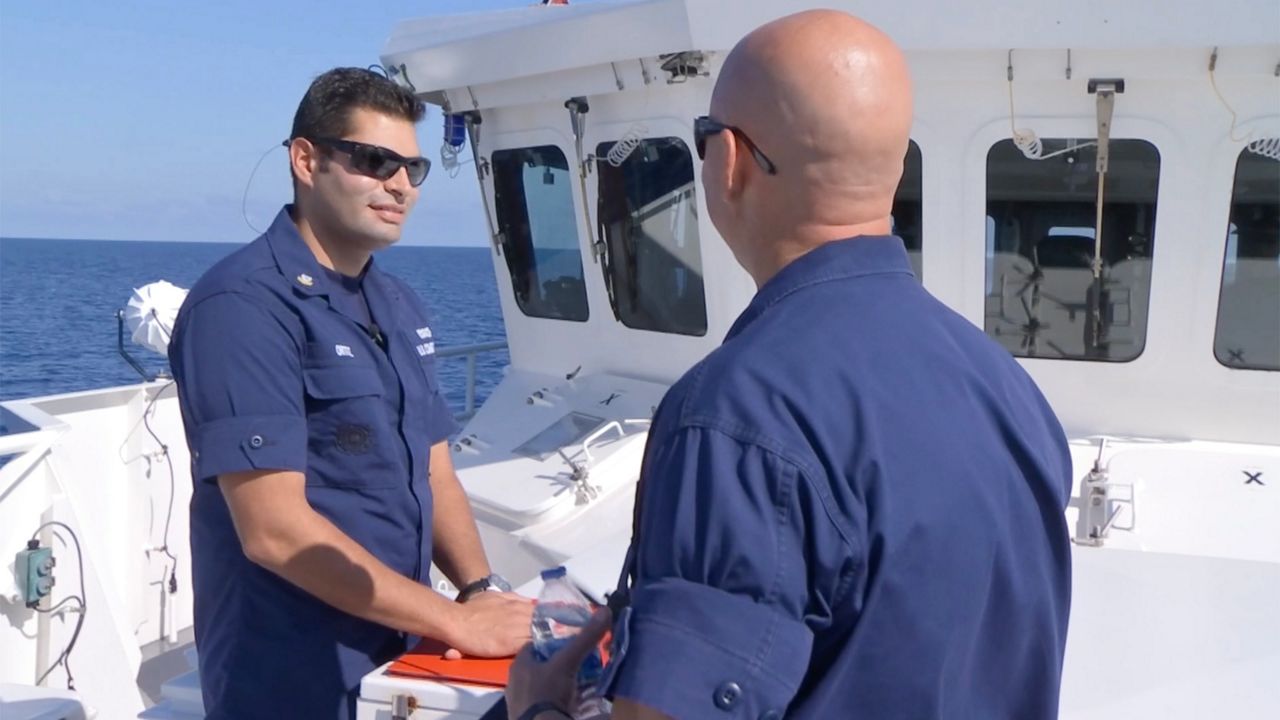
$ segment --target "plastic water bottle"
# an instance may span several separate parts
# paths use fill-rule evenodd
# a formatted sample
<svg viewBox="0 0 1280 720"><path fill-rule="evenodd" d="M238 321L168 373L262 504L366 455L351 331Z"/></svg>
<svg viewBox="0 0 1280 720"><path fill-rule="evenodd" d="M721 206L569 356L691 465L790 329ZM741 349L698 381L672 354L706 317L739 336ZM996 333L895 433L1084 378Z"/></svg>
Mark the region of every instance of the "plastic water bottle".
<svg viewBox="0 0 1280 720"><path fill-rule="evenodd" d="M544 585L533 612L532 637L535 655L544 662L571 641L590 620L593 614L591 604L568 579L564 566L542 571ZM583 720L609 714L610 709L608 701L599 695L603 664L598 648L592 650L583 661L578 673L578 704L573 717Z"/></svg>

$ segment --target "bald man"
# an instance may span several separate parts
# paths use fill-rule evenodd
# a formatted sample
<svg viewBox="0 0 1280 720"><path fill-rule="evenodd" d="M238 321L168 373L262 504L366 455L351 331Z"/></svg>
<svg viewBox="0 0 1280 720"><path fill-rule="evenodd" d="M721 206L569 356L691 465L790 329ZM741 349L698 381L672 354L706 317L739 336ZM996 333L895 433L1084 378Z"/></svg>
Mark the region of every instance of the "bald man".
<svg viewBox="0 0 1280 720"><path fill-rule="evenodd" d="M752 32L731 51L717 79L709 115L694 122L709 217L759 290L721 345L673 386L655 414L642 471L635 534L615 606L613 657L603 684L615 700L613 718L1051 718L1056 716L1070 591L1069 540L1063 511L1070 493L1071 460L1061 425L1031 380L1007 352L928 294L912 275L902 240L891 235L891 209L912 122L910 77L901 51L876 28L843 13L816 10L781 19ZM511 720L563 718L572 708L572 670L609 622L600 617L582 639L543 664L519 657L507 692Z"/></svg>

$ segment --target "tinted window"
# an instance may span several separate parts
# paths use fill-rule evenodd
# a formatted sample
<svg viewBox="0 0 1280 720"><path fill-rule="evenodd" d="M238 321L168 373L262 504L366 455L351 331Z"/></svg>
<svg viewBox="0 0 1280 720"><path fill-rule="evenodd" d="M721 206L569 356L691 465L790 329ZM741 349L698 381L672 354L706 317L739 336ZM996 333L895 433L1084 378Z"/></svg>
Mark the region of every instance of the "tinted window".
<svg viewBox="0 0 1280 720"><path fill-rule="evenodd" d="M691 335L705 335L707 326L692 159L687 146L677 138L644 139L617 167L603 159L597 162L599 185L598 216L599 232L605 251L604 273L616 317L630 328ZM606 158L614 143L602 143L596 149L597 158Z"/></svg>
<svg viewBox="0 0 1280 720"><path fill-rule="evenodd" d="M1045 139L1044 155L1073 149L1046 159L1029 159L1008 140L995 144L989 152L987 168L987 259L985 331L1017 356L1102 361L1128 361L1141 355L1145 342L1160 159L1155 146L1142 140L1112 140L1103 201L1102 240L1098 244L1095 234L1097 189L1096 148L1089 140ZM1100 272L1093 272L1096 258Z"/></svg>
<svg viewBox="0 0 1280 720"><path fill-rule="evenodd" d="M588 308L568 163L563 152L556 146L538 147L495 151L492 158L496 212L503 254L510 274L517 303L526 316L584 321L588 318Z"/></svg>
<svg viewBox="0 0 1280 720"><path fill-rule="evenodd" d="M1226 252L1217 318L1214 351L1219 362L1230 367L1280 371L1280 162L1246 150L1241 153L1237 163L1226 243Z"/></svg>

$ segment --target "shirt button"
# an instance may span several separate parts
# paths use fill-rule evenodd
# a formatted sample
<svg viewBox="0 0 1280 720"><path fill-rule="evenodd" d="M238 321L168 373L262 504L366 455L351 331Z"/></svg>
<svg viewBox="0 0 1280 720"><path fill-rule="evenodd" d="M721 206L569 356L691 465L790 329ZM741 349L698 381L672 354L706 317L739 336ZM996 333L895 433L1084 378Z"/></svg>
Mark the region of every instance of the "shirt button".
<svg viewBox="0 0 1280 720"><path fill-rule="evenodd" d="M262 447L264 443L264 439L259 435L255 435L250 438L249 442L251 447L256 449Z"/></svg>
<svg viewBox="0 0 1280 720"><path fill-rule="evenodd" d="M742 690L736 682L729 681L721 684L717 687L714 696L714 703L719 709L727 711L731 710L738 702L742 694Z"/></svg>

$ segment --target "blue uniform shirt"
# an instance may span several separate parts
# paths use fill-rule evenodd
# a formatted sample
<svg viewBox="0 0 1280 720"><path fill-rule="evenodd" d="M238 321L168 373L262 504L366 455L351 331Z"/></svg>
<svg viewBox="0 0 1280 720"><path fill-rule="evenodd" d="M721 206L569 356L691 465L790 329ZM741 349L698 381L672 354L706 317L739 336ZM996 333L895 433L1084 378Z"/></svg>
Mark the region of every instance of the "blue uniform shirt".
<svg viewBox="0 0 1280 720"><path fill-rule="evenodd" d="M902 242L894 237L861 237L825 245L796 260L765 284L718 348L674 385L656 413L643 469L631 604L615 626L615 657L606 680L612 692L679 718L1055 718L1070 596L1069 538L1063 513L1071 488L1069 452L1061 426L1030 378L1006 351L927 293L912 276Z"/></svg>
<svg viewBox="0 0 1280 720"><path fill-rule="evenodd" d="M216 479L221 474L257 470L285 470L305 473L308 504L386 565L409 578L427 583L432 553L432 497L428 482L429 448L449 436L456 426L436 383L432 326L420 299L400 280L384 273L371 260L361 281L344 282L325 271L303 241L285 207L265 234L215 265L194 285L179 314L169 351L192 460L191 542L195 601L195 627L204 699L209 720L267 718L353 718L360 677L405 649L408 637L339 611L246 559ZM367 585L370 579L353 570L350 583Z"/></svg>

